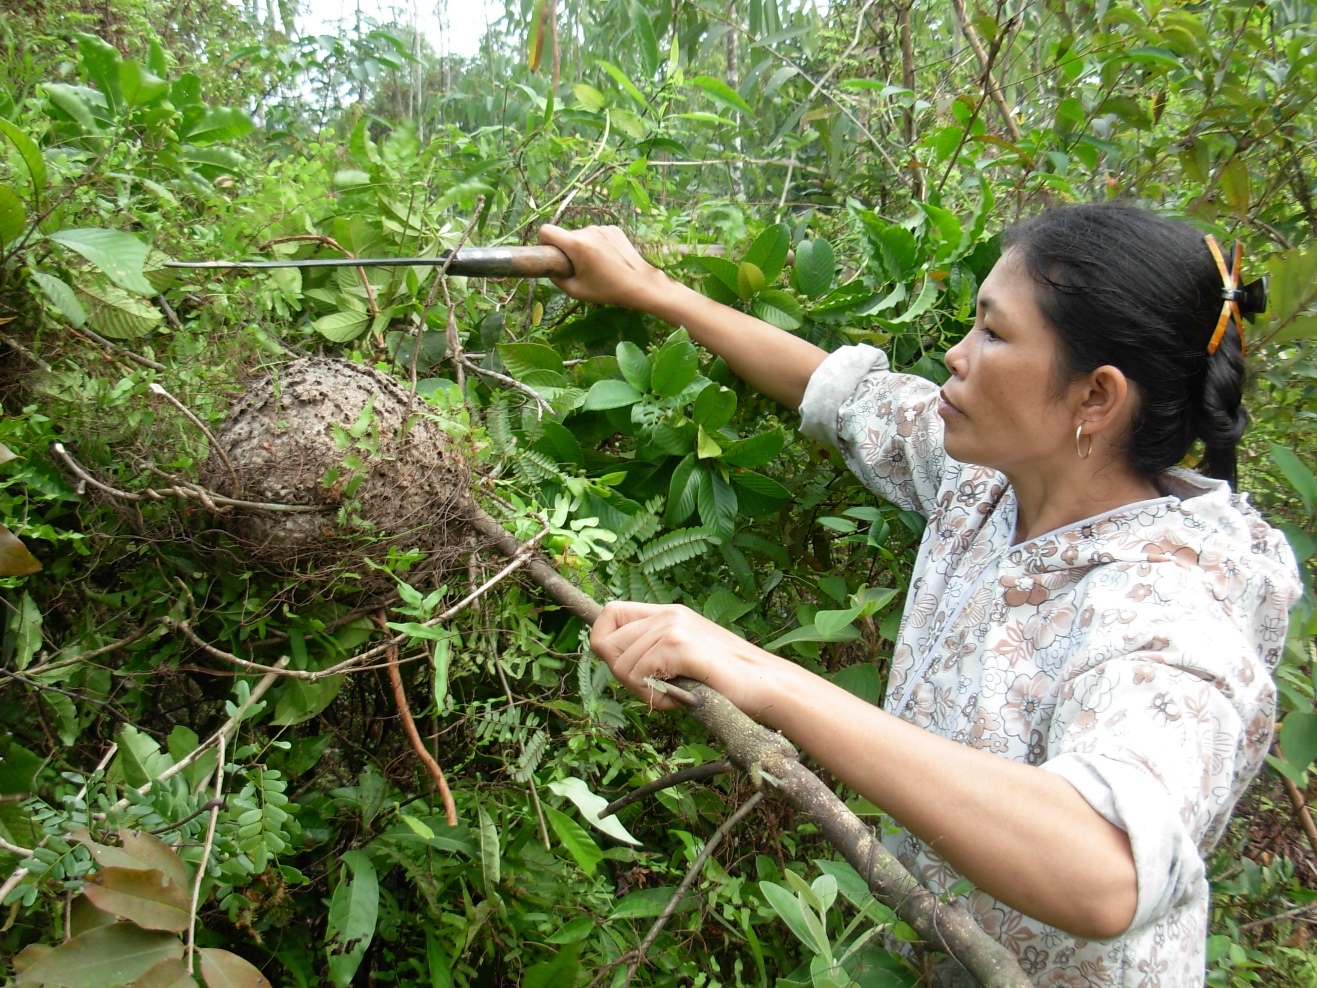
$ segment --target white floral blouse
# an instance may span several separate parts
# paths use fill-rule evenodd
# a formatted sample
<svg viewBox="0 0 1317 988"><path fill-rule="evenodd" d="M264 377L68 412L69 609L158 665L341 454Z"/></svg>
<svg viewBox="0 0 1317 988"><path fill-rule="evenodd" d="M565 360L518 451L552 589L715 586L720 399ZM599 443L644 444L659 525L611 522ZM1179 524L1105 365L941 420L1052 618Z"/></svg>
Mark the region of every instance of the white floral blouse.
<svg viewBox="0 0 1317 988"><path fill-rule="evenodd" d="M921 378L891 373L883 352L861 345L832 353L811 380L801 408L803 432L836 447L867 488L928 518L892 663L884 709L937 734L1055 773L1070 782L1101 815L1129 833L1137 870L1138 904L1132 927L1112 942L1080 941L974 890L964 899L986 931L1013 950L1036 986L1177 988L1202 985L1209 899L1203 857L1220 838L1234 804L1263 763L1273 729L1276 693L1270 676L1283 648L1289 607L1300 591L1297 567L1285 539L1225 484L1177 469L1160 478L1164 494L1014 545L1015 495L1003 474L946 457L936 385ZM929 847L909 833L895 832L884 841L925 886L942 894L960 877ZM958 984L965 978L949 963L939 983Z"/></svg>

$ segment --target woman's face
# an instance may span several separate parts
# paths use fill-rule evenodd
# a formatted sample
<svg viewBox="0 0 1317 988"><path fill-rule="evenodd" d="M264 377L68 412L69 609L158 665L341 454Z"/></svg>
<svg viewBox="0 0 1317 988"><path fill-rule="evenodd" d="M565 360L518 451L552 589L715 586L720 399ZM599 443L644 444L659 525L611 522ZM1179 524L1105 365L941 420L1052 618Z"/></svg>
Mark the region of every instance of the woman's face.
<svg viewBox="0 0 1317 988"><path fill-rule="evenodd" d="M946 365L952 376L943 387L939 412L945 424L945 449L955 460L992 467L1010 476L1045 466L1063 456L1076 457L1074 435L1077 421L1071 387L1057 390L1058 341L1036 305L1034 284L1015 252L1005 253L979 288L975 325L969 334L946 353Z"/></svg>

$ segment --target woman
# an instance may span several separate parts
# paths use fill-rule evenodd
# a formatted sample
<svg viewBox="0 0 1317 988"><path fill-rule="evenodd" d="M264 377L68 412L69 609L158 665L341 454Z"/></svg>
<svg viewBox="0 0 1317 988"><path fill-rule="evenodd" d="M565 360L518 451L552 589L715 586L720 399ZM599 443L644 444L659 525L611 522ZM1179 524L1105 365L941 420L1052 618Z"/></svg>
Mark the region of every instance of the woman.
<svg viewBox="0 0 1317 988"><path fill-rule="evenodd" d="M1289 546L1228 485L1245 416L1240 406L1243 358L1233 279L1216 247L1191 227L1123 206L1083 206L1047 213L1007 235L1004 255L981 286L974 328L946 354L947 385L889 372L884 354L864 345L831 354L676 284L645 263L617 230L543 228L541 239L568 252L577 272L559 286L579 299L634 307L684 328L753 386L801 413L803 432L839 448L851 469L876 493L928 517L881 710L678 606L611 603L593 630L591 644L623 684L661 709L672 706L643 681L684 676L707 683L764 724L781 731L839 779L883 808L904 828L884 841L927 887L942 893L963 875L975 884L967 902L987 931L1012 949L1038 986L1201 986L1209 898L1202 861L1267 751L1274 718L1273 668L1299 581ZM1205 476L1175 467L1201 439ZM956 984L958 972L948 963L939 983Z"/></svg>

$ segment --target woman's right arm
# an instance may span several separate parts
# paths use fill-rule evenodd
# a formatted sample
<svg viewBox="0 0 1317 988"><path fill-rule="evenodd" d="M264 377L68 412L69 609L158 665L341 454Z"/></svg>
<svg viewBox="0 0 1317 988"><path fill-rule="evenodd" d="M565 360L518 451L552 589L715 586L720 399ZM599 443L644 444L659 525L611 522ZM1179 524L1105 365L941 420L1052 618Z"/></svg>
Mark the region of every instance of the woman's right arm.
<svg viewBox="0 0 1317 988"><path fill-rule="evenodd" d="M572 278L553 279L559 288L575 298L594 303L618 305L649 313L675 326L684 327L693 340L724 359L733 372L757 390L793 410L798 410L811 377L827 355L822 349L750 315L730 308L678 283L643 259L620 230L614 227L588 227L574 232L547 224L540 229L540 242L561 248L572 261L576 272Z"/></svg>

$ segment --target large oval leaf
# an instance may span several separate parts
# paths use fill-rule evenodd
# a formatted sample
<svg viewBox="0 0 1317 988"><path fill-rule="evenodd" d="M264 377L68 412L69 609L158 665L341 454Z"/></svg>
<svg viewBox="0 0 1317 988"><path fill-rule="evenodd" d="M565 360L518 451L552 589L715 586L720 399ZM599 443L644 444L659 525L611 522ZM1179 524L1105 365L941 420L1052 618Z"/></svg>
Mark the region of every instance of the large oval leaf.
<svg viewBox="0 0 1317 988"><path fill-rule="evenodd" d="M6 186L0 185L0 244L5 244L18 238L25 229L27 221L27 212L20 196L12 189Z"/></svg>
<svg viewBox="0 0 1317 988"><path fill-rule="evenodd" d="M188 928L190 915L190 897L186 888L166 878L160 871L117 868L100 869L84 886L84 893L95 906L107 913L127 919L144 929L180 932Z"/></svg>
<svg viewBox="0 0 1317 988"><path fill-rule="evenodd" d="M15 146L23 160L33 186L34 198L39 199L47 184L47 168L39 146L22 130L10 121L0 118L0 132Z"/></svg>
<svg viewBox="0 0 1317 988"><path fill-rule="evenodd" d="M271 984L257 968L241 957L226 950L215 948L203 948L198 951L201 973L207 988L270 988Z"/></svg>
<svg viewBox="0 0 1317 988"><path fill-rule="evenodd" d="M330 314L314 321L311 326L321 335L334 342L348 342L360 336L370 323L370 318L365 312L345 311Z"/></svg>
<svg viewBox="0 0 1317 988"><path fill-rule="evenodd" d="M14 985L44 985L62 988L102 988L129 983L162 961L183 956L183 945L177 936L169 933L144 930L130 923L115 923L89 930L44 953L15 979Z"/></svg>
<svg viewBox="0 0 1317 988"><path fill-rule="evenodd" d="M149 248L133 235L121 231L89 228L61 230L47 235L49 239L78 253L124 290L143 296L158 294L143 273Z"/></svg>
<svg viewBox="0 0 1317 988"><path fill-rule="evenodd" d="M113 285L100 281L77 285L78 300L86 307L88 323L98 332L105 336L116 339L138 338L155 329L163 320L161 313L151 305Z"/></svg>
<svg viewBox="0 0 1317 988"><path fill-rule="evenodd" d="M799 328L803 320L803 309L794 297L783 291L775 289L769 289L759 293L751 306L755 315L777 328L789 331Z"/></svg>

